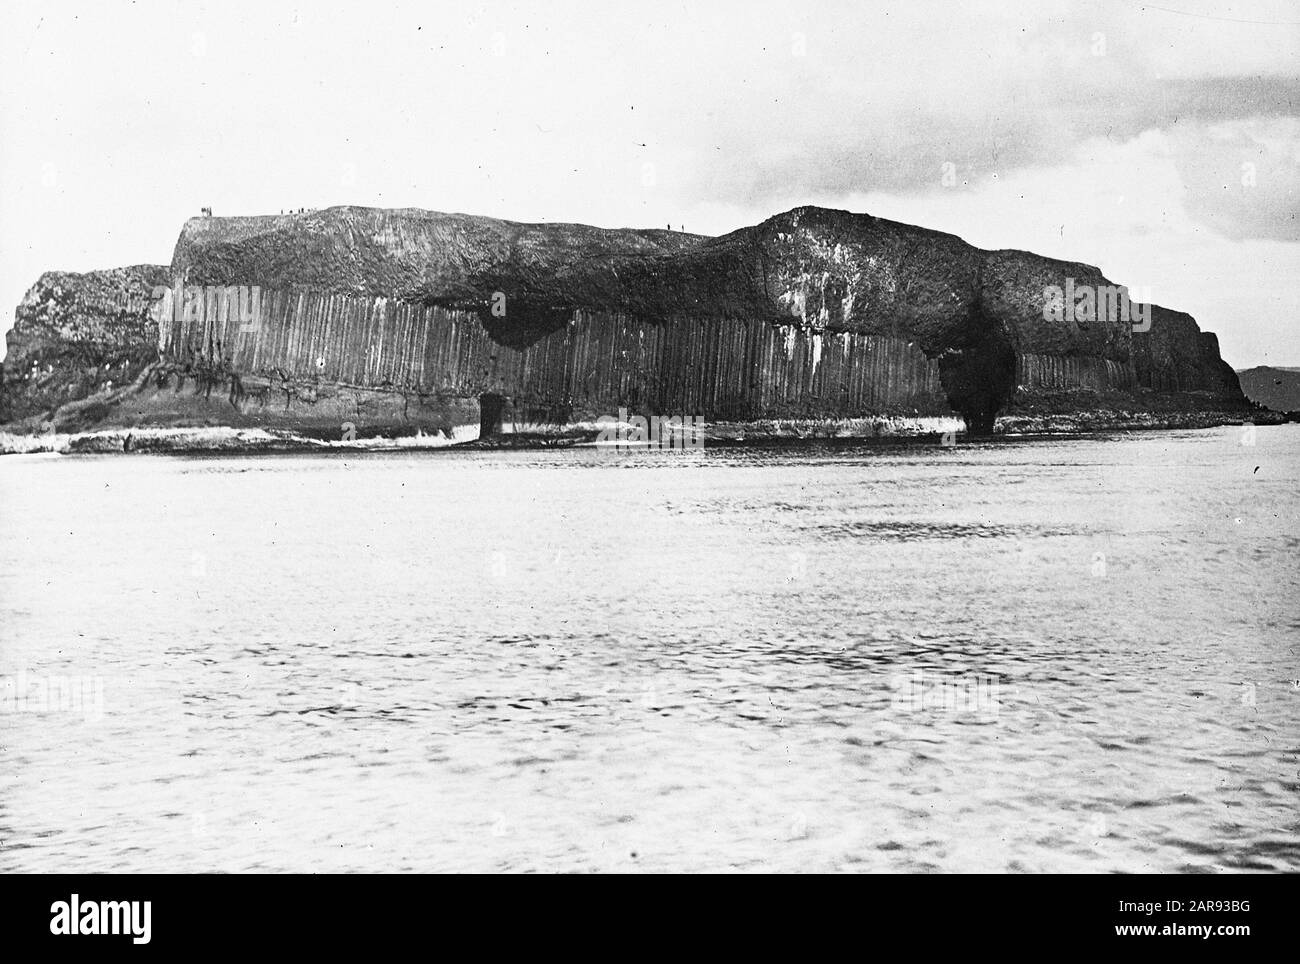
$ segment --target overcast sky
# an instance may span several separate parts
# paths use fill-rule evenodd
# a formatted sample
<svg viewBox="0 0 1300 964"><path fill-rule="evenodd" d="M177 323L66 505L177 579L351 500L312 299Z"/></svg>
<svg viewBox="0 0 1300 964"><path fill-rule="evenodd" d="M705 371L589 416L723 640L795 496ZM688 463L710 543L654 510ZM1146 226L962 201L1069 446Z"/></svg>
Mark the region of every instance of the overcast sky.
<svg viewBox="0 0 1300 964"><path fill-rule="evenodd" d="M210 205L218 215L347 204L460 211L527 221L557 220L721 233L803 203L845 208L953 232L982 247L1016 247L1097 265L1115 282L1147 288L1159 303L1193 313L1235 366L1300 363L1300 5L1285 0L1246 2L1096 0L1073 2L708 2L476 3L100 2L4 4L0 30L0 309L12 325L12 308L41 272L168 262L183 219Z"/></svg>

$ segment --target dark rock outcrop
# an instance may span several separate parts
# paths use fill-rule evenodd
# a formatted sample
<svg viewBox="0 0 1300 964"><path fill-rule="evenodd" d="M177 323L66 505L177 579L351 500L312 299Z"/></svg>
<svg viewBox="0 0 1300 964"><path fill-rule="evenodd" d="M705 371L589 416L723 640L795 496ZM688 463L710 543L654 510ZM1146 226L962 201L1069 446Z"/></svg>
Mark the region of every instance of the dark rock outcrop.
<svg viewBox="0 0 1300 964"><path fill-rule="evenodd" d="M153 316L155 286L169 284L170 270L165 266L139 265L84 273L46 271L29 290L16 310L14 327L7 333L7 351L0 397L0 424L45 417L61 406L136 380L146 366L157 360L158 325Z"/></svg>

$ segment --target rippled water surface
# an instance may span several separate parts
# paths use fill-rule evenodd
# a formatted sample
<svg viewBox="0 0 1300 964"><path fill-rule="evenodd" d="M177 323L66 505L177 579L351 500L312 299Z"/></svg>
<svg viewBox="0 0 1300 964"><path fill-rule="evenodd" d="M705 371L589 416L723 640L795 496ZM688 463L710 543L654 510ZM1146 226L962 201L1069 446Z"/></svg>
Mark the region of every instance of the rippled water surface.
<svg viewBox="0 0 1300 964"><path fill-rule="evenodd" d="M52 871L333 870L644 870L1151 871L1300 869L1300 428L1261 427L1249 447L1240 428L940 446L919 443L616 455L574 450L217 458L16 456L0 459L0 824L0 869Z"/></svg>

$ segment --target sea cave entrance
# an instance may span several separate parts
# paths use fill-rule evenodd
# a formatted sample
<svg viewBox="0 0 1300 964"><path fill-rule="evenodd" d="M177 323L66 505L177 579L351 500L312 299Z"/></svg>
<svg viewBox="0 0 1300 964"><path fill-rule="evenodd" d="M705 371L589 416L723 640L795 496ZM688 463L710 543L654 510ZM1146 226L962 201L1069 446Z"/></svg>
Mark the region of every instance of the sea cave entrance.
<svg viewBox="0 0 1300 964"><path fill-rule="evenodd" d="M1011 402L1016 390L1016 352L1003 327L997 324L986 324L977 328L979 335L960 348L950 348L940 356L940 378L950 404L965 419L968 436L986 436L992 434L998 412Z"/></svg>
<svg viewBox="0 0 1300 964"><path fill-rule="evenodd" d="M507 402L507 397L493 393L486 393L479 396L480 412L480 424L479 435L480 439L497 436L502 433L504 412Z"/></svg>

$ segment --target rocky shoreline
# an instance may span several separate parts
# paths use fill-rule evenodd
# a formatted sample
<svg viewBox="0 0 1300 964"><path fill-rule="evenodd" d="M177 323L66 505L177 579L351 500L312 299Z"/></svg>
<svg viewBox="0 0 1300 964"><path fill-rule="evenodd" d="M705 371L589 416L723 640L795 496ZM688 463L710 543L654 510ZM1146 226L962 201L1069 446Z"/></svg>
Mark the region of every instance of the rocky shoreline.
<svg viewBox="0 0 1300 964"><path fill-rule="evenodd" d="M45 432L0 432L0 455L45 454L74 455L183 455L333 453L366 453L408 451L526 450L600 446L598 429L589 423L542 431L508 432L483 439L473 437L473 425L449 438L441 434L382 434L345 439L314 436L287 431L227 426L116 428L73 433ZM1100 410L1090 413L999 417L993 435L970 437L957 419L786 420L778 422L720 423L706 427L703 448L730 448L831 441L848 444L930 441L940 445L1030 437L1074 436L1123 432L1201 429L1225 425L1274 425L1296 420L1264 409L1245 419L1239 412L1122 412Z"/></svg>

